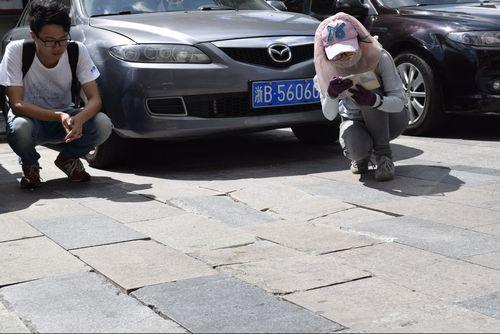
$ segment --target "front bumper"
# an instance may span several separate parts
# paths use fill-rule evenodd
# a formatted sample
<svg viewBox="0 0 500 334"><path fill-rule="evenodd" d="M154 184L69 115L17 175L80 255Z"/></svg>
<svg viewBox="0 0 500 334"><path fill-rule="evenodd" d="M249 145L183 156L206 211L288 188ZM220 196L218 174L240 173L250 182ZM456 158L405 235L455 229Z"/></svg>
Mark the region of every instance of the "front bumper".
<svg viewBox="0 0 500 334"><path fill-rule="evenodd" d="M458 43L447 41L442 64L443 68L443 92L445 99L445 112L449 113L466 114L475 114L500 113L500 89L494 89L492 83L496 81L500 81L500 48L482 48L469 46Z"/></svg>
<svg viewBox="0 0 500 334"><path fill-rule="evenodd" d="M112 119L117 133L124 137L158 139L175 139L199 137L211 134L240 131L252 131L286 127L311 123L326 122L322 114L320 104L253 110L249 108L249 81L258 80L274 80L312 78L315 74L313 60L309 59L286 67L274 68L237 61L211 43L196 45L213 59L211 64L149 64L124 62L109 56L103 64L99 83L103 95L104 110ZM168 107L169 102L163 105L155 103L152 108L151 101L167 101L172 100L178 107L176 113L162 113L157 111Z"/></svg>

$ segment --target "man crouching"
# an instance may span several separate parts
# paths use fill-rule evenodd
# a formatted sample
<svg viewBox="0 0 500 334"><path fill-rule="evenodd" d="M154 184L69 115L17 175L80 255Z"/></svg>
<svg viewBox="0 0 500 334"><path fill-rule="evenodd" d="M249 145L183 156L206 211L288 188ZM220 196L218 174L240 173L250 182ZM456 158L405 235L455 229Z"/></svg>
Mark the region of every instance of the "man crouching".
<svg viewBox="0 0 500 334"><path fill-rule="evenodd" d="M41 185L38 161L40 157L35 148L39 144L61 143L62 149L54 164L67 175L71 182L88 182L90 178L79 158L83 157L109 137L113 127L109 118L100 111L102 104L96 81L100 73L91 59L85 46L81 43L71 41L70 32L71 21L68 10L60 1L50 0L37 0L31 3L29 21L33 42L34 54L31 65L25 64L26 54L25 41L16 41L8 44L0 69L0 85L5 86L11 109L7 118L7 140L12 149L19 157L23 173L20 183L22 188L35 188ZM80 84L87 99L85 107L80 108L75 104L79 90L75 91L74 86ZM77 50L76 54L77 60L76 64L70 65L74 55L68 53L69 46Z"/></svg>

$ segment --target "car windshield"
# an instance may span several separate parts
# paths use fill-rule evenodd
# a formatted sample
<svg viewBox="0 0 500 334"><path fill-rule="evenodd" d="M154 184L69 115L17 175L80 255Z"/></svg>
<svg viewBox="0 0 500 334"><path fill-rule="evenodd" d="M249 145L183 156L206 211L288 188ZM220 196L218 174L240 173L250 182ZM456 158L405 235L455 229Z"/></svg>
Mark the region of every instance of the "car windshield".
<svg viewBox="0 0 500 334"><path fill-rule="evenodd" d="M263 0L82 0L83 6L88 16L101 16L127 14L147 13L158 12L183 11L206 10L269 10L273 8Z"/></svg>
<svg viewBox="0 0 500 334"><path fill-rule="evenodd" d="M382 0L383 5L387 7L393 8L397 8L417 6L445 5L450 4L457 4L474 3L479 4L483 3L487 3L490 1L486 0L481 1L479 0L474 1L468 0Z"/></svg>

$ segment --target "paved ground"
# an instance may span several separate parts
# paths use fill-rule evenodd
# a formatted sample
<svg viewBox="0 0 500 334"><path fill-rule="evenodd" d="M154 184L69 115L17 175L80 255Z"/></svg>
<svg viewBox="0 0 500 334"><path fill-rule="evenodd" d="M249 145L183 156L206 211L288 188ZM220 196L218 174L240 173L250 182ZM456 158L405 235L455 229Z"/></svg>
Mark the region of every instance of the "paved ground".
<svg viewBox="0 0 500 334"><path fill-rule="evenodd" d="M186 143L131 147L132 160L113 171L93 170L92 184L70 185L52 162L57 153L42 147L44 188L33 191L20 191L16 180L20 175L15 156L6 144L0 144L0 332L425 332L500 332L500 141L402 137L394 142L398 176L393 182L374 183L373 172L361 179L347 172L347 163L337 148L309 148L299 143L288 130L268 133Z"/></svg>

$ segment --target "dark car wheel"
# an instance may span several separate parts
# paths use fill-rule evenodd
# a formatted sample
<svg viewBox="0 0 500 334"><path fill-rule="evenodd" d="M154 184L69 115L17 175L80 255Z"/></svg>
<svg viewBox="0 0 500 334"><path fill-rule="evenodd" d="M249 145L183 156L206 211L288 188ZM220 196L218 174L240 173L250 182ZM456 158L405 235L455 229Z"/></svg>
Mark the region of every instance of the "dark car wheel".
<svg viewBox="0 0 500 334"><path fill-rule="evenodd" d="M124 140L113 132L109 138L102 144L97 147L92 151L85 156L86 159L91 167L98 168L103 168L110 167L123 160L124 156L124 145L125 147Z"/></svg>
<svg viewBox="0 0 500 334"><path fill-rule="evenodd" d="M293 126L292 130L294 134L298 139L304 143L308 144L319 145L324 145L333 143L338 140L339 132L339 123L335 121L330 124L313 124L309 125Z"/></svg>
<svg viewBox="0 0 500 334"><path fill-rule="evenodd" d="M408 127L405 133L412 135L421 135L433 132L439 128L444 119L444 114L442 110L442 97L441 90L436 80L433 70L425 60L417 54L408 52L400 54L395 59L395 63L399 74L402 80L405 93L406 102L410 119Z"/></svg>

